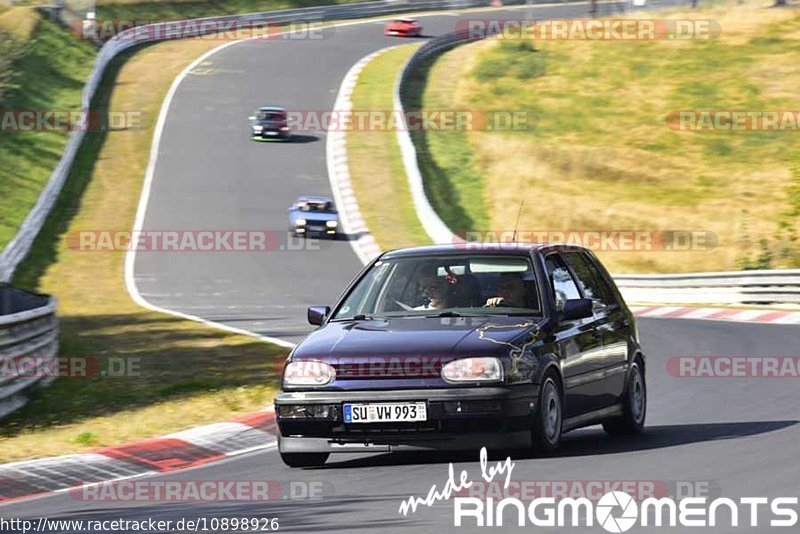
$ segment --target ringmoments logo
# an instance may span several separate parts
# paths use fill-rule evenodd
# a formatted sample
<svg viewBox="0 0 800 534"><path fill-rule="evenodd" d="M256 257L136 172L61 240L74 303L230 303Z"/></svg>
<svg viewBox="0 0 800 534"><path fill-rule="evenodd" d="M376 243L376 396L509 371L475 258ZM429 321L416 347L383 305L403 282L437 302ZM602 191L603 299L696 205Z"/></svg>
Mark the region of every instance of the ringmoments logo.
<svg viewBox="0 0 800 534"><path fill-rule="evenodd" d="M771 527L796 527L798 523L798 497L743 497L736 500L724 497L692 496L680 498L652 496L639 501L625 491L610 490L594 501L584 497L557 498L553 496L539 497L524 501L517 497L462 496L477 484L501 484L506 492L513 483L511 479L515 464L510 457L493 465L488 464L487 452L484 446L480 452L480 478L472 478L465 468L456 473L452 462L448 467L447 480L440 486L433 484L425 497L409 497L401 502L398 511L403 516L417 513L421 507L431 507L439 501L453 500L453 523L455 527L500 527L504 526L535 527L600 527L607 532L618 533L627 532L635 526L700 527L730 526Z"/></svg>
<svg viewBox="0 0 800 534"><path fill-rule="evenodd" d="M501 500L455 497L454 502L454 526L483 527L510 526L559 527L598 526L609 532L616 533L626 532L636 525L644 526L689 527L741 526L758 527L795 527L798 523L798 497L782 497L770 499L763 497L744 497L737 500L723 497L710 500L706 497L690 497L679 500L671 498L648 498L639 503L629 494L619 491L612 491L604 495L595 503L586 498L566 498L559 500L549 497L535 499L527 503L515 498L506 498Z"/></svg>
<svg viewBox="0 0 800 534"><path fill-rule="evenodd" d="M615 533L619 533L627 531L635 525L638 513L634 499L626 493L617 491L613 491L604 495L597 504L596 511L598 523L607 531ZM615 515L616 510L622 511L619 515Z"/></svg>

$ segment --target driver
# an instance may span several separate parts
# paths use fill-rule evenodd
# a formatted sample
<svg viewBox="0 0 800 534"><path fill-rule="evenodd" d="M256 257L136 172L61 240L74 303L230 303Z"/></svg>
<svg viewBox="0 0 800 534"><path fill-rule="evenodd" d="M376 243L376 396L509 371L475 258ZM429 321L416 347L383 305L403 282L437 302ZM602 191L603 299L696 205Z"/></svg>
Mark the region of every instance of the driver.
<svg viewBox="0 0 800 534"><path fill-rule="evenodd" d="M421 268L418 283L419 290L428 301L428 303L424 305L414 308L424 310L429 309L441 309L449 307L449 294L447 281L442 277L438 276L438 268L434 265L427 265Z"/></svg>
<svg viewBox="0 0 800 534"><path fill-rule="evenodd" d="M523 308L527 307L526 302L526 288L525 283L522 277L519 273L504 273L500 275L498 282L498 292L499 296L490 298L485 303L484 307L496 307L500 306L507 307L516 307Z"/></svg>

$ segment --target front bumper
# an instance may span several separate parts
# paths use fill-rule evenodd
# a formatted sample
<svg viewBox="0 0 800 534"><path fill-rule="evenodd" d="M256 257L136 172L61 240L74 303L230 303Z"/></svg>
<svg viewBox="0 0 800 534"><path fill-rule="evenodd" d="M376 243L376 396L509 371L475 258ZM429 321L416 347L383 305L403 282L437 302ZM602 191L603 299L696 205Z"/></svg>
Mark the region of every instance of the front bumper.
<svg viewBox="0 0 800 534"><path fill-rule="evenodd" d="M294 232L296 236L311 236L336 238L338 234L338 227L330 228L326 226L307 225L305 226L301 226L295 227Z"/></svg>
<svg viewBox="0 0 800 534"><path fill-rule="evenodd" d="M412 450L476 450L484 446L491 449L528 448L531 443L531 424L537 393L535 386L529 384L510 387L473 387L403 390L281 392L274 401L280 435L280 450L285 453L318 452L382 452ZM347 402L373 402L424 401L427 407L427 420L423 422L392 422L349 424L343 422L343 404ZM298 405L306 407L328 407L318 410L326 416L284 418L285 407Z"/></svg>
<svg viewBox="0 0 800 534"><path fill-rule="evenodd" d="M263 130L259 132L251 132L253 140L261 140L265 141L276 140L287 140L291 138L291 134L289 131L271 130Z"/></svg>

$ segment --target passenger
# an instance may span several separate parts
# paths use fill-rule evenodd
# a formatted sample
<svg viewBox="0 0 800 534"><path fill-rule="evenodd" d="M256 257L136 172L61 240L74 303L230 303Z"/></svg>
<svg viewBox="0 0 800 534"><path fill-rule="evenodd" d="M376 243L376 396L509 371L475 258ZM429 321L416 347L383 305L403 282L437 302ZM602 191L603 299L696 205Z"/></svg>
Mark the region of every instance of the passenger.
<svg viewBox="0 0 800 534"><path fill-rule="evenodd" d="M518 273L504 273L500 275L498 283L498 296L490 298L487 300L484 306L489 307L499 307L497 306L523 308L527 307L526 300L526 286L522 276Z"/></svg>

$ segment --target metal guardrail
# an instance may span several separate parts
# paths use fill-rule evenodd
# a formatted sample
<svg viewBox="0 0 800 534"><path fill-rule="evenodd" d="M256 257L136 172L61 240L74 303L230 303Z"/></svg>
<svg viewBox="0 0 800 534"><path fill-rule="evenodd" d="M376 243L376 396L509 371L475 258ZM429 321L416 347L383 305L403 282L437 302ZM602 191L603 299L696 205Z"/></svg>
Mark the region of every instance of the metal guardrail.
<svg viewBox="0 0 800 534"><path fill-rule="evenodd" d="M661 275L614 275L615 280L627 302L639 304L694 304L759 305L777 304L800 305L800 270L763 270ZM424 179L418 166L416 149L409 131L398 131L397 136L417 215L433 243L453 243L458 239L437 214L427 198L424 187ZM487 35L475 35L464 31L447 34L429 41L410 57L400 74L394 90L394 111L401 115L409 106L409 84L416 70L434 58L458 46L482 39ZM661 5L668 5L671 0L662 0Z"/></svg>
<svg viewBox="0 0 800 534"><path fill-rule="evenodd" d="M0 418L4 417L26 403L24 391L36 384L44 385L52 381L51 363L56 356L58 348L58 321L56 315L56 302L53 297L26 291L7 284L0 284Z"/></svg>
<svg viewBox="0 0 800 534"><path fill-rule="evenodd" d="M787 304L800 305L800 270L761 270L759 271L740 271L709 273L697 273L666 275L616 275L614 278L628 301L640 303L679 304L708 304L706 303L759 305L766 304Z"/></svg>

